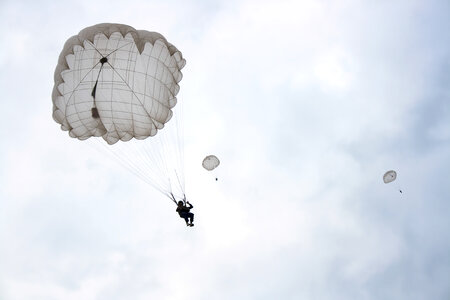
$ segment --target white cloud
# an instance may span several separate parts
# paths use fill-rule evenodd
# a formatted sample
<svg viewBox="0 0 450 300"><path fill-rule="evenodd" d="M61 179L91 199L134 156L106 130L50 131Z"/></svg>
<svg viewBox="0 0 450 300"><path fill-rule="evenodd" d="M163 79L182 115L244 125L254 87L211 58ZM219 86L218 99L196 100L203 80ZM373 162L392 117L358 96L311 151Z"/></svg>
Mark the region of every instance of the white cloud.
<svg viewBox="0 0 450 300"><path fill-rule="evenodd" d="M314 74L318 79L326 88L337 89L348 89L352 82L354 75L355 71L351 70L354 68L351 64L354 64L351 57L343 49L335 48L336 49L331 49L323 55L320 55L314 68Z"/></svg>

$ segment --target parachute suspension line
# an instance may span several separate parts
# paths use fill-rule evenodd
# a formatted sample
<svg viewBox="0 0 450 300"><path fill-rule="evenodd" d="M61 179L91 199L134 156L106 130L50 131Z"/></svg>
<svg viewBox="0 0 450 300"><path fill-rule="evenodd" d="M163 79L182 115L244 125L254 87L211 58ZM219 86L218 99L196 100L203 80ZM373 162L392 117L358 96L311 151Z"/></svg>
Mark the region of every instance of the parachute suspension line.
<svg viewBox="0 0 450 300"><path fill-rule="evenodd" d="M178 175L178 173L176 173L180 188L184 196L185 192L184 161L184 127L182 126L184 119L183 121L184 113L184 107L182 102L178 106L179 111L177 115L179 116L176 120L177 124L176 125L177 130L176 133L177 134L176 139L179 142L177 143L178 149L178 165L182 176L180 182L180 179Z"/></svg>
<svg viewBox="0 0 450 300"><path fill-rule="evenodd" d="M164 157L161 152L162 149L159 141L160 137L155 136L155 137L150 138L149 142L144 144L144 153L145 157L147 157L146 161L154 164L150 166L148 171L152 176L155 180L161 181L161 184L164 185L164 190L169 192L171 191L170 187L170 183L167 182L166 179L168 177L167 172L165 167L166 163L165 162ZM152 144L150 147L150 142ZM161 151L156 151L159 149Z"/></svg>
<svg viewBox="0 0 450 300"><path fill-rule="evenodd" d="M172 149L170 149L172 153L171 157L174 158L171 165L167 164L167 167L170 167L170 171L167 172L172 172L173 183L178 183L177 188L180 197L185 194L184 169L184 155L183 146L184 142L183 127L182 125L183 121L183 102L179 102L174 109L174 115L173 122L169 122L168 125L174 127L169 132L172 134L164 137L166 139L165 145L173 145ZM170 137L171 141L167 140Z"/></svg>
<svg viewBox="0 0 450 300"><path fill-rule="evenodd" d="M146 171L141 168L141 165L136 163L133 159L129 157L129 153L123 149L122 150L119 144L115 149L111 149L111 146L105 145L103 141L99 139L95 138L93 139L98 143L94 144L90 144L97 150L101 152L106 153L113 157L124 167L133 174L146 183L153 187L161 193L166 194L165 189L157 182L152 181L148 176ZM100 144L100 148L95 146Z"/></svg>
<svg viewBox="0 0 450 300"><path fill-rule="evenodd" d="M142 170L139 165L136 164L133 160L129 158L127 152L123 151L119 148L113 150L110 146L104 144L104 142L99 139L93 139L100 145L100 149L93 144L92 144L98 151L109 154L110 157L113 157L124 167L139 178L159 191L164 193L164 189L160 187L157 183L153 182L145 175L145 171Z"/></svg>
<svg viewBox="0 0 450 300"><path fill-rule="evenodd" d="M169 191L172 196L173 196L173 193L171 181L170 177L166 178L168 179L168 184L169 182L168 189Z"/></svg>
<svg viewBox="0 0 450 300"><path fill-rule="evenodd" d="M176 171L176 169L174 169L174 171L176 175L176 176L180 189L183 193L183 194L185 198L185 194L184 191L185 193L184 187L185 186L181 184L178 174Z"/></svg>
<svg viewBox="0 0 450 300"><path fill-rule="evenodd" d="M174 172L176 176L180 191L185 195L185 191L184 162L184 129L182 125L183 121L183 103L179 104L178 118L175 119L176 123L176 135L175 140L177 141L176 146L176 151L178 155L176 155L177 161L177 165L176 163L177 168L174 168Z"/></svg>
<svg viewBox="0 0 450 300"><path fill-rule="evenodd" d="M159 154L159 158L162 163L162 171L167 179L168 187L167 187L170 192L173 193L173 173L170 173L174 166L174 162L178 159L176 153L168 146L171 145L176 144L176 140L170 142L170 129L173 129L168 127L169 131L161 133L161 138L159 141L162 151L156 154ZM165 153L167 155L161 155L161 153ZM173 123L169 125L174 125Z"/></svg>
<svg viewBox="0 0 450 300"><path fill-rule="evenodd" d="M156 162L156 165L159 172L158 173L162 175L166 178L170 178L169 176L167 168L167 162L164 155L161 153L166 153L165 149L164 144L161 140L163 136L157 136L153 142L155 143L153 144L158 144L155 148L161 150L159 151L153 151L153 149L148 143L146 146L146 153L150 159L152 161ZM167 190L171 191L170 186L170 179L169 180L167 186ZM164 132L160 132L160 135L164 135L166 133Z"/></svg>
<svg viewBox="0 0 450 300"><path fill-rule="evenodd" d="M174 195L172 194L174 193L170 193L169 196L176 205L178 205L178 204Z"/></svg>
<svg viewBox="0 0 450 300"><path fill-rule="evenodd" d="M149 178L149 181L154 183L153 185L158 185L158 190L164 194L166 194L168 189L164 179L160 177L161 171L161 162L156 159L156 160L149 156L147 151L144 151L137 143L139 142L145 146L154 141L150 140L140 141L135 141L132 144L134 153L136 153L137 160L138 160L137 164L141 165L144 169L144 173L147 178Z"/></svg>
<svg viewBox="0 0 450 300"><path fill-rule="evenodd" d="M169 163L170 163L165 156L161 156L161 157L163 161L164 171L168 179L168 188L172 193L172 184L170 172L171 168L170 169ZM167 138L168 134L167 135L167 136L163 134L161 137L162 139L162 143L163 152L165 153L169 153L170 157L174 157L173 153L172 153L171 149L168 149L167 145L169 145L169 142Z"/></svg>

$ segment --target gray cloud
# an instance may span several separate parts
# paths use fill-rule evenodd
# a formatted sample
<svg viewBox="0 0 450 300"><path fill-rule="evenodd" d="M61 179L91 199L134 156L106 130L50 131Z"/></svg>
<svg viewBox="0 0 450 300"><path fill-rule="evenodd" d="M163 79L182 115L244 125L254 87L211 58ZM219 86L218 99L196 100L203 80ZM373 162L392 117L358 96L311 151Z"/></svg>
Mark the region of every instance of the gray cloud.
<svg viewBox="0 0 450 300"><path fill-rule="evenodd" d="M299 299L445 299L450 297L448 219L449 138L448 89L449 36L442 30L449 27L448 2L403 1L380 3L359 2L335 3L306 1L218 2L102 2L15 2L1 3L1 24L11 29L1 37L0 82L5 97L0 101L4 116L1 120L0 263L0 298L9 299ZM161 32L182 51L187 60L179 96L185 107L187 193L195 205L197 226L187 232L167 200L91 148L68 137L51 118L51 94L54 64L65 40L84 27L105 21L116 21ZM218 181L200 168L201 158L214 152L223 162L217 171ZM389 186L382 183L381 174L391 168L398 170L398 180Z"/></svg>

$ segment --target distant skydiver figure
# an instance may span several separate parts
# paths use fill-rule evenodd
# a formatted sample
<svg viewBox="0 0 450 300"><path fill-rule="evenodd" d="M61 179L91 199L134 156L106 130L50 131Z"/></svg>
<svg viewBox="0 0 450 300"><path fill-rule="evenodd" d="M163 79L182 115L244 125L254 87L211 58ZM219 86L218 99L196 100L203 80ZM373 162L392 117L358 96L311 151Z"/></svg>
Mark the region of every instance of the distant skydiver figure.
<svg viewBox="0 0 450 300"><path fill-rule="evenodd" d="M178 201L177 206L176 212L178 212L179 216L182 218L184 218L187 226L194 226L193 222L194 220L194 214L190 212L190 209L194 208L192 207L194 206L188 202L190 201L186 201L186 197L184 197L183 201ZM188 205L190 206L186 206L185 203Z"/></svg>

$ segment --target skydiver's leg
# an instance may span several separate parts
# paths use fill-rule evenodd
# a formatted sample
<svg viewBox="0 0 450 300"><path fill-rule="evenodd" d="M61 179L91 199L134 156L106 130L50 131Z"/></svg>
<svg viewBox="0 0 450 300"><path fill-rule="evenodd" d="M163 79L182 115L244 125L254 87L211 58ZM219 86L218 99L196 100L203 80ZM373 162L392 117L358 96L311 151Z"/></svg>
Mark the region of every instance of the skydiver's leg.
<svg viewBox="0 0 450 300"><path fill-rule="evenodd" d="M182 218L185 220L187 226L189 226L189 221L188 223L189 217L186 213L181 213L180 216Z"/></svg>
<svg viewBox="0 0 450 300"><path fill-rule="evenodd" d="M194 220L194 214L192 213L188 213L188 215L190 219L190 223L192 224Z"/></svg>

